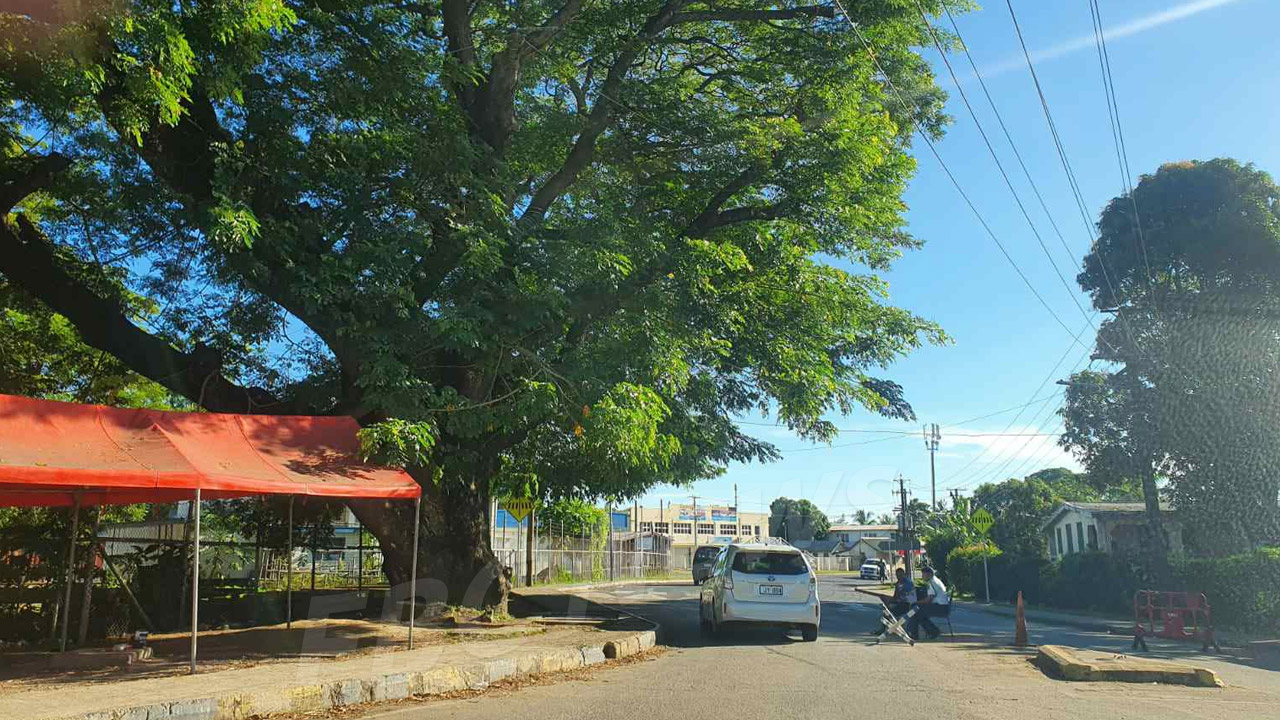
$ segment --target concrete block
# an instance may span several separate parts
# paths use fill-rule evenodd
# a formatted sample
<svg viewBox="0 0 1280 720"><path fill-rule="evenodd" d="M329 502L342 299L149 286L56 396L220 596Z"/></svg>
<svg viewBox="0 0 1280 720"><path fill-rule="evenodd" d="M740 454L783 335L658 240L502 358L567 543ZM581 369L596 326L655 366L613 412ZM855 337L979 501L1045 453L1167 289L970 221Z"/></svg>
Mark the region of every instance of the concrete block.
<svg viewBox="0 0 1280 720"><path fill-rule="evenodd" d="M489 683L489 669L487 663L476 663L458 667L458 671L464 681L466 689L477 690L486 688Z"/></svg>
<svg viewBox="0 0 1280 720"><path fill-rule="evenodd" d="M606 658L603 647L597 646L592 647L582 647L581 650L584 665L591 665L605 662Z"/></svg>
<svg viewBox="0 0 1280 720"><path fill-rule="evenodd" d="M409 684L407 675L400 673L379 677L374 685L375 689L371 695L372 701L377 702L403 699L409 696Z"/></svg>
<svg viewBox="0 0 1280 720"><path fill-rule="evenodd" d="M653 648L656 644L656 634L653 630L641 632L637 636L639 651L645 651Z"/></svg>
<svg viewBox="0 0 1280 720"><path fill-rule="evenodd" d="M360 680L348 679L333 682L328 684L329 703L331 707L339 707L358 704L368 700L363 684Z"/></svg>
<svg viewBox="0 0 1280 720"><path fill-rule="evenodd" d="M264 717L274 714L280 714L291 712L293 698L285 692L277 689L256 692L243 697L243 702L251 717L255 714Z"/></svg>
<svg viewBox="0 0 1280 720"><path fill-rule="evenodd" d="M199 699L175 701L169 704L169 711L168 718L181 718L185 720L213 720L217 711L218 704L216 698L203 698Z"/></svg>
<svg viewBox="0 0 1280 720"><path fill-rule="evenodd" d="M1204 687L1225 687L1225 683L1212 670L1169 662L1127 657L1095 659L1082 657L1069 648L1049 645L1040 647L1036 661L1046 672L1073 681L1102 682L1161 683Z"/></svg>
<svg viewBox="0 0 1280 720"><path fill-rule="evenodd" d="M459 691L467 688L466 681L457 667L444 666L421 673L421 694L431 695Z"/></svg>
<svg viewBox="0 0 1280 720"><path fill-rule="evenodd" d="M287 699L287 707L289 712L300 713L313 712L329 708L324 686L319 684L290 687L283 690L283 694Z"/></svg>
<svg viewBox="0 0 1280 720"><path fill-rule="evenodd" d="M247 694L236 694L221 697L217 699L217 708L213 720L248 720L256 714L252 701L252 696Z"/></svg>
<svg viewBox="0 0 1280 720"><path fill-rule="evenodd" d="M490 683L512 676L517 674L517 661L513 658L498 658L487 662L488 668L488 678Z"/></svg>

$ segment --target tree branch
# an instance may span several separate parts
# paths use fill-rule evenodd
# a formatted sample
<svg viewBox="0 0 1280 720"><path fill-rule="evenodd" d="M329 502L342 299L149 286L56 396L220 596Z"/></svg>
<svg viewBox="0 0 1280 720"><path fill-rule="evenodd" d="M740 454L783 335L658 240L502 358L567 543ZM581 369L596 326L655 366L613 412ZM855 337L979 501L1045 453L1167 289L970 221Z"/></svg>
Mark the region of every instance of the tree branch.
<svg viewBox="0 0 1280 720"><path fill-rule="evenodd" d="M714 21L771 21L801 18L825 18L832 19L837 17L835 6L811 5L786 9L768 10L734 9L723 9L683 12L676 15L673 24Z"/></svg>
<svg viewBox="0 0 1280 720"><path fill-rule="evenodd" d="M69 167L71 159L56 153L33 159L16 159L6 163L4 183L0 183L0 216L7 215L19 202L32 193L46 186L54 176Z"/></svg>
<svg viewBox="0 0 1280 720"><path fill-rule="evenodd" d="M164 340L143 330L130 320L125 309L117 299L100 297L73 274L74 260L60 255L45 235L23 214L5 221L0 229L0 270L11 282L70 320L86 343L116 357L129 368L211 411L249 413L265 410L280 415L310 410L281 403L261 388L247 388L234 384L222 376L220 353L199 344L191 353L177 350Z"/></svg>
<svg viewBox="0 0 1280 720"><path fill-rule="evenodd" d="M647 43L668 27L686 0L673 0L664 5L658 12L648 18L640 33L627 44L610 66L585 126L576 139L564 163L538 188L520 219L522 223L540 221L554 201L560 197L573 183L581 172L593 160L596 141L616 116L613 110L616 97L630 69Z"/></svg>

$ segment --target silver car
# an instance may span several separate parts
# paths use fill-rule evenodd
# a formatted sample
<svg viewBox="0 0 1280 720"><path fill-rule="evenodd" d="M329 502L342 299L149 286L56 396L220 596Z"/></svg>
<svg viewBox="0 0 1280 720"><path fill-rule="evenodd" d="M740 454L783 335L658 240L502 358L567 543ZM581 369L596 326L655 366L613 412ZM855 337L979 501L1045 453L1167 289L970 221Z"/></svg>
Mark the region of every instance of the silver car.
<svg viewBox="0 0 1280 720"><path fill-rule="evenodd" d="M692 563L692 577L695 585L701 585L711 574L712 568L718 555L723 548L716 545L704 545L698 547L695 551Z"/></svg>

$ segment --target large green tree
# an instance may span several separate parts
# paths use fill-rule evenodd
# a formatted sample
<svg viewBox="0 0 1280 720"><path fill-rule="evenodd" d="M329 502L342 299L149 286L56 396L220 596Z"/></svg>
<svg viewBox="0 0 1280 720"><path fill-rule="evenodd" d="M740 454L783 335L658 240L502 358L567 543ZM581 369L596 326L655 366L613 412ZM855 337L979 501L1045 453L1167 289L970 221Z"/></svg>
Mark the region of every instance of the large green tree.
<svg viewBox="0 0 1280 720"><path fill-rule="evenodd" d="M521 2L312 0L126 0L118 3L65 3L0 18L6 41L0 51L4 159L0 171L0 275L72 322L89 345L113 355L125 366L210 411L351 414L366 426L369 453L407 464L425 489L422 568L456 603L501 603L506 590L483 524L489 496L512 491L546 497L630 497L657 483L685 483L720 473L727 462L775 458L775 448L738 430L734 414L772 411L804 438L826 440L837 432L821 415L862 409L909 417L901 387L878 375L882 366L941 333L933 324L887 304L887 284L876 274L918 242L904 231L902 193L914 166L907 150L913 129L940 134L942 95L916 47L927 39L916 7L885 0L845 4L908 107L900 105L833 3L531 0ZM353 502L353 510L381 541L391 582L407 581L413 515L401 504ZM110 279L122 276L126 288L157 305L157 317L139 317Z"/></svg>
<svg viewBox="0 0 1280 720"><path fill-rule="evenodd" d="M1141 498L1141 490L1132 483L1119 482L1102 491L1091 484L1086 476L1064 468L1051 468L1038 471L1021 479L1012 478L1001 483L984 483L974 490L971 507L988 509L995 521L989 532L990 537L1003 551L1020 556L1041 556L1047 553L1047 545L1041 526L1058 505L1064 501L1089 502L1134 500Z"/></svg>
<svg viewBox="0 0 1280 720"><path fill-rule="evenodd" d="M769 530L771 536L803 541L824 539L830 531L831 521L817 506L807 499L795 499L779 497L770 504Z"/></svg>
<svg viewBox="0 0 1280 720"><path fill-rule="evenodd" d="M1077 374L1068 385L1063 444L1079 454L1091 479L1104 483L1136 480L1142 484L1150 528L1160 530L1158 477L1168 478L1168 493L1201 550L1229 552L1280 538L1280 438L1273 430L1280 396L1280 190L1265 172L1230 159L1169 163L1141 179L1132 194L1113 199L1101 215L1098 240L1078 278L1098 309L1112 315L1100 328L1096 356L1110 368ZM1153 546L1164 549L1165 533L1155 532Z"/></svg>

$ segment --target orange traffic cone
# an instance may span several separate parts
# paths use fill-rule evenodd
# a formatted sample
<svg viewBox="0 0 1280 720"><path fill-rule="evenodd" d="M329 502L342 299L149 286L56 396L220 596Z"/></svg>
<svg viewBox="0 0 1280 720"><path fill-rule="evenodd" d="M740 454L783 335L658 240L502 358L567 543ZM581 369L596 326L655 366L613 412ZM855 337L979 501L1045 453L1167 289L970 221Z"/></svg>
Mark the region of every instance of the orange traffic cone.
<svg viewBox="0 0 1280 720"><path fill-rule="evenodd" d="M1027 630L1026 628L1024 602L1022 593L1020 590L1017 597L1016 610L1015 646L1023 647L1028 644Z"/></svg>

